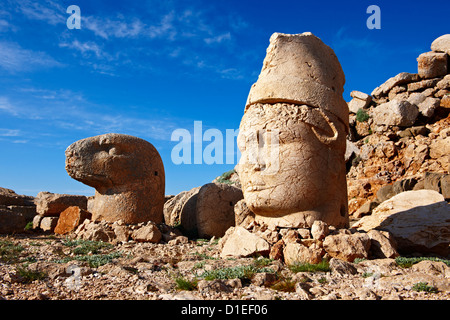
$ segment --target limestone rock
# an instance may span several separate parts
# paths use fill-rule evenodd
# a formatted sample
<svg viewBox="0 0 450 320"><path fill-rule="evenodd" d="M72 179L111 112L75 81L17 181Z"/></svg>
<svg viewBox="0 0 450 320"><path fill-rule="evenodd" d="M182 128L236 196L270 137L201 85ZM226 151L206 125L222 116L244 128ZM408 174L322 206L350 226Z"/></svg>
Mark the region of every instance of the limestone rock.
<svg viewBox="0 0 450 320"><path fill-rule="evenodd" d="M255 103L268 103L289 102L301 105L305 104L329 111L337 116L348 125L348 107L342 97L345 78L338 60L333 50L327 46L317 37L308 31L304 33L292 35L279 33L275 33L271 36L269 45L258 80L251 88L246 104L246 108Z"/></svg>
<svg viewBox="0 0 450 320"><path fill-rule="evenodd" d="M371 252L373 257L384 259L382 258L395 258L399 255L396 249L397 244L395 240L389 232L376 230L372 229L367 234L371 241Z"/></svg>
<svg viewBox="0 0 450 320"><path fill-rule="evenodd" d="M40 223L40 228L44 231L46 231L53 232L58 222L58 217L50 216L47 216L43 217Z"/></svg>
<svg viewBox="0 0 450 320"><path fill-rule="evenodd" d="M244 199L238 201L235 206L234 208L235 216L235 225L237 226L241 226L245 228L246 228L252 225L255 219L255 217L254 213L250 210L246 204Z"/></svg>
<svg viewBox="0 0 450 320"><path fill-rule="evenodd" d="M58 194L47 192L40 192L37 196L35 201L37 206L36 210L39 215L46 216L59 216L61 212L72 206L77 206L84 210L88 209L87 208L87 196L76 195Z"/></svg>
<svg viewBox="0 0 450 320"><path fill-rule="evenodd" d="M222 258L231 257L246 257L251 256L257 254L268 254L270 249L269 243L257 235L248 231L242 227L238 226L227 232L227 237L224 244L220 255Z"/></svg>
<svg viewBox="0 0 450 320"><path fill-rule="evenodd" d="M433 78L447 75L447 53L438 53L433 51L431 52L422 53L417 59L418 63L418 73L421 78Z"/></svg>
<svg viewBox="0 0 450 320"><path fill-rule="evenodd" d="M272 229L279 227L295 228L310 227L315 220L321 220L331 225L344 227L348 225L348 205L345 172L346 137L348 133L349 114L348 107L342 96L345 77L339 62L332 49L311 33L292 35L276 33L272 35L262 69L257 81L250 90L239 132L238 143L242 156L237 168L247 206L255 215L255 222L267 225Z"/></svg>
<svg viewBox="0 0 450 320"><path fill-rule="evenodd" d="M162 236L162 235L160 231L154 223L150 222L149 221L146 225L134 231L131 235L131 236L135 241L140 242L148 242L157 243L161 240Z"/></svg>
<svg viewBox="0 0 450 320"><path fill-rule="evenodd" d="M111 133L84 139L76 142L69 146L66 151L66 170L71 177L96 189L92 212L94 220L103 220L112 222L120 220L129 224L151 221L160 224L163 220L163 209L165 198L164 194L165 186L165 174L162 160L158 152L152 144L139 138L127 135Z"/></svg>
<svg viewBox="0 0 450 320"><path fill-rule="evenodd" d="M352 262L357 258L368 258L371 243L370 239L368 235L363 233L361 234L357 233L353 234L346 234L338 233L340 234L330 235L325 238L323 242L323 248L331 257L340 259L345 261Z"/></svg>
<svg viewBox="0 0 450 320"><path fill-rule="evenodd" d="M450 34L447 34L443 35L434 40L431 45L431 50L435 51L436 52L444 52L450 55Z"/></svg>
<svg viewBox="0 0 450 320"><path fill-rule="evenodd" d="M198 195L196 206L196 215L198 234L200 238L208 238L213 236L218 237L222 237L225 233L227 229L235 225L234 205L243 198L242 191L235 187L227 184L215 183L208 183L200 188Z"/></svg>
<svg viewBox="0 0 450 320"><path fill-rule="evenodd" d="M426 253L432 253L447 256L449 253L450 240L448 236L450 232L450 206L438 192L430 190L416 190L403 192L384 202L374 209L372 215L364 217L351 227L361 230L368 231L372 229L383 230L388 231L395 239L397 243L399 253L417 252Z"/></svg>
<svg viewBox="0 0 450 320"><path fill-rule="evenodd" d="M197 234L196 210L197 204L198 193L201 187L197 187L188 191L184 191L167 201L164 205L164 217L166 225L173 226L179 224L182 228L184 233L193 236Z"/></svg>
<svg viewBox="0 0 450 320"><path fill-rule="evenodd" d="M294 242L288 242L285 246L283 252L284 260L287 265L292 265L298 263L307 263L316 264L322 262L322 257L324 253L322 249L318 247L314 246L308 247L300 243Z"/></svg>
<svg viewBox="0 0 450 320"><path fill-rule="evenodd" d="M329 231L328 225L324 222L319 220L316 221L315 220L311 228L311 234L313 238L313 239L320 240L324 239L324 238L328 235Z"/></svg>
<svg viewBox="0 0 450 320"><path fill-rule="evenodd" d="M0 205L4 205L8 206L12 205L21 206L35 206L34 201L34 197L22 195L19 195L14 191L10 189L0 187Z"/></svg>
<svg viewBox="0 0 450 320"><path fill-rule="evenodd" d="M60 215L56 226L54 232L62 235L67 234L73 231L86 219L91 219L91 213L76 206L72 206L63 211Z"/></svg>
<svg viewBox="0 0 450 320"><path fill-rule="evenodd" d="M23 232L26 225L29 222L23 214L9 210L5 209L0 209L0 234L4 234L21 233Z"/></svg>
<svg viewBox="0 0 450 320"><path fill-rule="evenodd" d="M405 100L392 100L392 101L378 105L373 111L373 119L375 124L380 125L403 126L410 126L414 124L419 113L418 108L414 105Z"/></svg>
<svg viewBox="0 0 450 320"><path fill-rule="evenodd" d="M388 94L390 90L396 86L404 84L406 84L419 80L419 76L418 74L414 74L403 72L389 79L384 83L372 91L371 95L377 98L379 98Z"/></svg>

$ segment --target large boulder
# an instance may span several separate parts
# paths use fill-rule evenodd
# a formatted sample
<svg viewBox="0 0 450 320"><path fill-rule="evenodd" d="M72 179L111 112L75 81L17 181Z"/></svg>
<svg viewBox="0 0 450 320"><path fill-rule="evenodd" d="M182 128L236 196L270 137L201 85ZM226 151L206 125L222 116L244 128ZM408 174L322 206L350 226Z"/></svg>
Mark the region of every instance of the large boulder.
<svg viewBox="0 0 450 320"><path fill-rule="evenodd" d="M418 73L420 77L425 78L432 78L444 76L447 74L447 69L448 57L446 53L440 53L431 51L431 52L422 53L417 59L418 63Z"/></svg>
<svg viewBox="0 0 450 320"><path fill-rule="evenodd" d="M450 241L450 205L446 202L441 194L432 190L414 190L400 193L385 201L372 211L372 215L363 217L351 227L361 230L368 231L374 229L388 231L395 239L397 243L399 253L407 253L418 252L426 254L431 253L446 256L450 253L449 249Z"/></svg>
<svg viewBox="0 0 450 320"><path fill-rule="evenodd" d="M409 126L413 125L419 115L419 111L417 106L410 103L406 100L398 100L396 99L379 105L373 109L373 119L375 124L380 125L403 126Z"/></svg>
<svg viewBox="0 0 450 320"><path fill-rule="evenodd" d="M165 174L162 160L156 148L150 143L142 139L128 135L111 133L84 139L76 142L69 146L66 151L66 170L71 177L96 189L94 201L92 208L93 219L112 222L120 220L128 224L136 224L142 222L152 221L160 224L163 220L163 209L165 198Z"/></svg>
<svg viewBox="0 0 450 320"><path fill-rule="evenodd" d="M191 236L197 236L197 228L196 213L198 193L199 193L201 187L196 187L188 191L183 191L178 194L169 200L164 204L164 219L166 224L170 226L180 226L184 234Z"/></svg>
<svg viewBox="0 0 450 320"><path fill-rule="evenodd" d="M86 219L91 219L91 213L81 208L76 206L72 206L64 210L60 215L56 226L54 232L62 235L67 234L73 231Z"/></svg>
<svg viewBox="0 0 450 320"><path fill-rule="evenodd" d="M40 192L37 196L35 201L37 206L36 210L39 215L46 216L59 216L61 212L72 206L76 206L84 210L88 209L87 208L87 196L77 195L59 194L47 192Z"/></svg>
<svg viewBox="0 0 450 320"><path fill-rule="evenodd" d="M443 35L434 40L431 45L431 50L435 51L436 52L444 52L450 55L450 34L447 34Z"/></svg>
<svg viewBox="0 0 450 320"><path fill-rule="evenodd" d="M218 237L222 237L229 228L235 225L234 205L243 198L242 190L231 185L219 183L208 183L201 187L198 193L198 197L196 203L196 217L198 236L202 238Z"/></svg>
<svg viewBox="0 0 450 320"><path fill-rule="evenodd" d="M34 201L34 197L31 196L19 195L14 191L10 189L0 187L0 205L4 205L8 206L12 205L19 206L35 206Z"/></svg>

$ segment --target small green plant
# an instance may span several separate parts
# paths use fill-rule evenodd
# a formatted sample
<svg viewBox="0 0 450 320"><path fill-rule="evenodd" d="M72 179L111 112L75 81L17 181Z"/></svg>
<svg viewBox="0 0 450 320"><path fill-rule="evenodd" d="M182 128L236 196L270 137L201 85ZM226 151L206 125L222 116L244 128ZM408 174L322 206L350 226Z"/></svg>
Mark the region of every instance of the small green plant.
<svg viewBox="0 0 450 320"><path fill-rule="evenodd" d="M113 259L119 258L123 255L119 252L112 252L114 253L104 254L84 255L80 256L70 257L63 258L65 259L54 260L55 263L66 263L73 260L82 261L86 261L91 268L96 268L103 265L110 263Z"/></svg>
<svg viewBox="0 0 450 320"><path fill-rule="evenodd" d="M11 241L7 240L0 240L0 261L4 262L5 263L14 263L18 261L18 255L25 249L19 244L15 244Z"/></svg>
<svg viewBox="0 0 450 320"><path fill-rule="evenodd" d="M298 272L326 272L330 271L329 263L327 259L323 259L320 263L316 264L304 263L296 263L292 265L289 266L289 269L293 272L297 273Z"/></svg>
<svg viewBox="0 0 450 320"><path fill-rule="evenodd" d="M112 244L105 242L101 241L97 241L85 240L77 239L79 240L66 240L61 243L67 247L71 247L75 248L71 251L77 255L83 255L91 253L94 254L98 254L104 249L112 248L113 246Z"/></svg>
<svg viewBox="0 0 450 320"><path fill-rule="evenodd" d="M324 277L322 277L317 280L320 284L324 284L328 283L328 280Z"/></svg>
<svg viewBox="0 0 450 320"><path fill-rule="evenodd" d="M177 277L175 280L175 281L177 285L177 289L180 290L192 291L197 289L198 280L196 279L192 280L188 280L183 277Z"/></svg>
<svg viewBox="0 0 450 320"><path fill-rule="evenodd" d="M441 262L445 263L448 266L450 266L450 260L443 259L435 257L397 257L395 260L398 265L403 268L408 268L417 263L426 260Z"/></svg>
<svg viewBox="0 0 450 320"><path fill-rule="evenodd" d="M200 277L206 280L223 279L235 279L237 278L242 280L247 281L251 280L256 273L260 273L265 272L270 273L274 273L273 269L267 268L262 268L256 267L252 265L247 265L243 266L239 266L226 268L214 269L216 270L205 271Z"/></svg>
<svg viewBox="0 0 450 320"><path fill-rule="evenodd" d="M363 109L361 108L357 111L356 116L356 120L359 122L363 122L367 121L370 117L368 113Z"/></svg>
<svg viewBox="0 0 450 320"><path fill-rule="evenodd" d="M29 222L28 222L24 228L24 230L29 231L27 230L32 230L33 228L33 222L31 221Z"/></svg>
<svg viewBox="0 0 450 320"><path fill-rule="evenodd" d="M48 276L45 272L39 271L30 270L24 265L22 266L17 266L16 269L16 273L20 278L22 283L30 283L36 280L41 280Z"/></svg>
<svg viewBox="0 0 450 320"><path fill-rule="evenodd" d="M231 170L226 172L221 175L217 180L217 182L226 184L230 184L231 185L236 183L234 182L229 180L232 174L236 173L237 172L233 169Z"/></svg>
<svg viewBox="0 0 450 320"><path fill-rule="evenodd" d="M414 284L412 288L412 290L419 292L435 293L439 290L433 286L429 286L427 282L419 282L415 284Z"/></svg>
<svg viewBox="0 0 450 320"><path fill-rule="evenodd" d="M254 258L252 265L256 267L256 268L260 268L265 267L269 265L273 262L273 259L262 257L257 257L259 258Z"/></svg>

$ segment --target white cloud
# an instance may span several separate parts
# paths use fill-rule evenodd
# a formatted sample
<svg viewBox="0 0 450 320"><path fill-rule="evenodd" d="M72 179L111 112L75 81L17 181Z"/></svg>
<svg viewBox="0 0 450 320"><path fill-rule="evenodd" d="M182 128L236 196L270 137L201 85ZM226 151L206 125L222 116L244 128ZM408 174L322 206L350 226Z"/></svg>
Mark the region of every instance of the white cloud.
<svg viewBox="0 0 450 320"><path fill-rule="evenodd" d="M228 33L221 34L213 37L206 38L204 39L205 43L210 44L221 43L228 40L231 40L231 36L230 32L226 32Z"/></svg>
<svg viewBox="0 0 450 320"><path fill-rule="evenodd" d="M11 42L0 41L0 67L12 73L24 71L30 71L39 68L48 68L61 66L63 65L44 52L30 50L22 48L19 44Z"/></svg>
<svg viewBox="0 0 450 320"><path fill-rule="evenodd" d="M2 111L12 115L16 116L18 113L15 107L10 103L8 98L6 97L0 97L0 111Z"/></svg>
<svg viewBox="0 0 450 320"><path fill-rule="evenodd" d="M0 128L0 136L3 137L16 137L21 135L21 134L20 130L16 129L8 129Z"/></svg>
<svg viewBox="0 0 450 320"><path fill-rule="evenodd" d="M64 24L66 23L68 16L65 12L66 8L55 2L48 0L45 1L45 4L40 1L19 0L21 1L17 1L18 8L27 18L35 20L44 21L51 25Z"/></svg>

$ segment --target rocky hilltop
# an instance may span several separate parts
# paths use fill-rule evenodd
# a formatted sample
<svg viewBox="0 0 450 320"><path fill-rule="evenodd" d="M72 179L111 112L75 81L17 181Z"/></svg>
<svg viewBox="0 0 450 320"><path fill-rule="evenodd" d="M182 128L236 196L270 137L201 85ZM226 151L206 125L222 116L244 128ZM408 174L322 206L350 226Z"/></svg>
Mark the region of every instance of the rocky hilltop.
<svg viewBox="0 0 450 320"><path fill-rule="evenodd" d="M319 220L306 227L271 226L259 221L245 201L238 173L234 170L225 173L210 183L173 195L166 195L162 211L163 221L130 222L110 216L106 219L98 218L97 211L103 209L98 198L40 192L36 198L16 194L13 190L0 188L0 299L235 299L239 300L270 299L334 300L343 299L429 299L449 300L450 296L450 174L450 35L444 35L431 43L431 50L417 57L418 73L401 73L392 77L368 94L356 90L351 93L352 100L348 102L349 122L345 156L347 187L349 228L340 228ZM116 188L124 198L133 195L132 201L139 201L139 197L129 192L123 178L109 177L118 170L111 170L94 183L98 193L110 195ZM123 165L118 149L112 144L108 135L95 137L95 148L90 145L89 153L101 152L105 149L118 166ZM162 179L161 166L141 169L153 179ZM81 152L74 143L67 159L69 167L75 163L75 156ZM100 162L91 164L85 168L107 168ZM120 201L113 207L120 213Z"/></svg>

